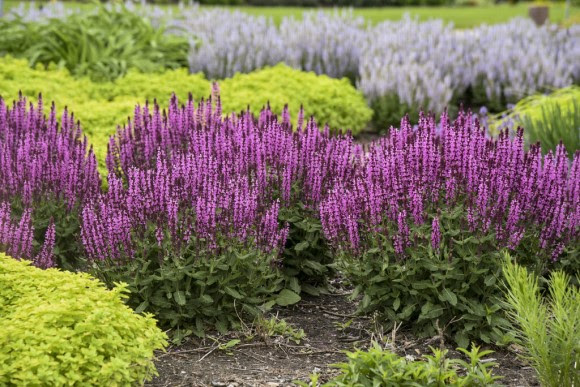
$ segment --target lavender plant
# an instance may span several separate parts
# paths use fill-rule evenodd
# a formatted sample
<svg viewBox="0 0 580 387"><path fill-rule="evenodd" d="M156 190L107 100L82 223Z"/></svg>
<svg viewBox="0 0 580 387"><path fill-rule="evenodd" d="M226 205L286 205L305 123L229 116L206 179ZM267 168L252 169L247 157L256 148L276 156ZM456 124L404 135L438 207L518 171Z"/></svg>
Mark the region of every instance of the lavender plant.
<svg viewBox="0 0 580 387"><path fill-rule="evenodd" d="M44 267L58 266L71 269L78 264L80 253L78 211L82 203L95 197L99 193L101 183L96 167L96 159L72 114L65 109L59 125L53 103L49 118L44 117L42 96L38 97L38 104L28 106L26 99L21 96L11 107L0 97L0 248L13 257L33 260L37 266Z"/></svg>
<svg viewBox="0 0 580 387"><path fill-rule="evenodd" d="M503 340L500 326L506 323L500 309L497 279L501 272L500 250L508 249L523 263L542 275L559 261L571 265L571 270L577 270L580 235L580 151L570 164L563 145L543 158L538 145L524 151L523 130L511 139L506 130L497 138L489 138L470 114L461 113L452 125L444 113L438 128L433 116L421 116L417 130L404 118L400 127L371 146L356 179L341 182L320 205L320 215L325 236L330 240L340 257L341 267L357 287L355 294L364 294L358 309L363 312L378 311L391 321L413 322L412 328L419 334L433 335L443 328L462 346L471 338L497 342Z"/></svg>
<svg viewBox="0 0 580 387"><path fill-rule="evenodd" d="M537 28L531 20L515 19L508 23L489 26L484 25L468 30L456 30L439 20L421 23L408 17L400 21L383 22L370 31L361 50L358 85L377 112L376 120L380 125L393 124L393 112L397 112L401 102L414 114L421 107L440 114L446 106L462 103L475 107L485 105L495 111L505 110L506 104L546 88L567 86L580 80L579 51L580 27L562 29L552 25ZM421 39L411 39L410 36L421 36Z"/></svg>

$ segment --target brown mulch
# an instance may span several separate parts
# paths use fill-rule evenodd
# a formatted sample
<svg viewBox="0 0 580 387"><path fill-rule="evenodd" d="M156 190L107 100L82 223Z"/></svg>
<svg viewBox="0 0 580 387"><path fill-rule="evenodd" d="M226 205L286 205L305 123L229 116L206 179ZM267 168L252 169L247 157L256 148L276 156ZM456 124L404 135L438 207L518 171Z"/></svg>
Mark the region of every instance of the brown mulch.
<svg viewBox="0 0 580 387"><path fill-rule="evenodd" d="M295 380L308 381L310 373L319 373L321 383L328 380L338 372L331 364L347 360L343 351L358 348L367 348L372 340L393 343L392 332L382 334L372 318L354 316L355 305L343 293L316 297L305 297L295 306L279 309L273 313L297 329L303 329L306 335L299 344L282 337L255 336L249 339L242 334L202 340L192 340L178 347L169 348L168 352L159 354L156 361L159 376L146 385L154 386L293 386ZM499 382L509 386L537 386L538 382L532 369L521 363L513 352L496 348L496 352L490 355L500 365L494 369L494 374L505 377ZM395 334L393 350L402 356L411 355L417 358L424 354L430 353L429 346L437 347L443 344L450 350L449 356L454 358L463 356L455 351L452 343L444 343L438 338L418 340L401 329ZM215 339L224 344L234 338L241 339L240 343L226 350L217 346Z"/></svg>

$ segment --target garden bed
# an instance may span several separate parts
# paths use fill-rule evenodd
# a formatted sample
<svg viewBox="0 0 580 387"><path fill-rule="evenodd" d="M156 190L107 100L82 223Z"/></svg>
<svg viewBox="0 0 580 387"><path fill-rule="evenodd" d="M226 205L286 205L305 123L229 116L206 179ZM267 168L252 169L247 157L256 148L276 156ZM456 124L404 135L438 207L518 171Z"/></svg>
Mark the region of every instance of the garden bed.
<svg viewBox="0 0 580 387"><path fill-rule="evenodd" d="M305 332L305 337L300 344L269 337L257 337L250 341L244 341L226 351L218 349L215 343L210 339L190 341L181 346L169 348L167 352L159 354L155 362L160 376L146 385L151 386L291 386L295 380L309 381L309 375L316 371L320 376L320 381L325 381L339 373L331 364L348 360L343 352L368 347L372 339L392 341L392 332L379 333L370 318L353 316L357 304L348 300L348 292L340 291L333 294L316 297L306 297L297 305L276 310L273 314ZM500 364L493 373L504 377L499 383L512 386L539 386L533 369L518 360L516 353L504 349L494 348L496 352L488 356ZM430 352L429 346L438 347L442 341L437 337L429 339L418 339L402 329L395 334L394 349L397 354L404 356L409 355L418 358L422 355ZM444 342L445 347L450 350L450 357L461 357L451 342ZM225 343L241 335L221 338L220 342ZM351 322L348 328L340 330Z"/></svg>

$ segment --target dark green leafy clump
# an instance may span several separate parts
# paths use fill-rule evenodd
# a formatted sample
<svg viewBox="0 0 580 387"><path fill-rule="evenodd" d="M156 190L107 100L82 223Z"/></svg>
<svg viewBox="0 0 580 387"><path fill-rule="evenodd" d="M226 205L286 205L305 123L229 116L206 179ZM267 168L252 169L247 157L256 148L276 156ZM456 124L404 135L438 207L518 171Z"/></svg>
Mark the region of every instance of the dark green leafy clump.
<svg viewBox="0 0 580 387"><path fill-rule="evenodd" d="M316 296L326 289L328 279L334 275L335 271L332 267L334 260L321 232L322 228L320 222L315 213L299 203L293 206L281 210L279 215L280 221L289 223L289 233L282 254L283 273L286 277L287 287L298 294L302 292Z"/></svg>
<svg viewBox="0 0 580 387"><path fill-rule="evenodd" d="M466 227L460 226L464 211L459 207L452 211L445 211L440 214L441 250L434 250L430 242L432 228L428 225L415 226L410 229L416 243L404 260L399 260L392 247L380 242L376 243L387 247L368 249L360 259L352 259L344 254L341 267L357 286L353 298L362 293L363 297L359 305L359 313L379 312L383 318L391 323L402 322L420 336L432 337L441 333L452 336L457 345L466 347L471 339L477 339L489 343L501 343L507 339L502 328L508 325L501 312L501 292L497 285L501 272L500 247L496 244L494 235L481 236L475 235Z"/></svg>
<svg viewBox="0 0 580 387"><path fill-rule="evenodd" d="M189 47L187 39L164 33L166 29L153 27L149 21L124 8L107 9L101 5L96 12L75 14L63 19L49 19L45 22L37 22L27 23L20 19L0 22L0 28L3 32L0 36L0 54L7 54L28 59L31 66L38 64L48 65L53 63L66 68L76 77L87 76L96 81L108 81L123 76L129 69L134 68L144 72L158 72L168 68L173 69L187 66L187 54Z"/></svg>
<svg viewBox="0 0 580 387"><path fill-rule="evenodd" d="M138 312L146 311L154 314L162 328L171 329L174 341L179 342L184 337L192 334L203 337L208 330L215 330L224 333L231 329L240 328L245 319L253 320L260 315L262 305L268 300L272 300L271 305L277 302L286 305L299 301L286 299L294 295L283 292L275 299L273 295L281 289L282 280L277 271L272 266L272 256L268 257L257 250L227 247L217 254L197 254L192 250L186 250L179 256L168 254L162 258L162 251L172 248L168 246L159 247L154 243L144 242L142 251L134 260L123 265L95 263L95 274L111 286L120 281L128 283L131 293L128 303Z"/></svg>

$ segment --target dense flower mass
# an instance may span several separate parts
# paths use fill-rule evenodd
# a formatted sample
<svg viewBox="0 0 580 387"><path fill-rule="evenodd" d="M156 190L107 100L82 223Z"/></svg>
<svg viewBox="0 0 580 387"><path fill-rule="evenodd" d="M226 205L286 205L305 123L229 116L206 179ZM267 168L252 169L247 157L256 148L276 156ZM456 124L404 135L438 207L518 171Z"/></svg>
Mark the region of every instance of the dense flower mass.
<svg viewBox="0 0 580 387"><path fill-rule="evenodd" d="M433 116L421 117L418 127L414 129L405 118L399 128L372 145L355 180L341 182L320 206L320 214L325 234L338 247L356 251L367 244L379 233L385 234L398 256L404 256L406 248L412 246L414 242L409 232L410 226L423 224L428 221L432 224L431 244L435 250L441 242L437 211L461 205L464 212L466 225L476 235L493 234L501 246L515 249L527 232L539 236L539 247L556 260L568 243L578 243L580 222L580 151L576 152L574 159L570 164L564 146L559 146L555 154L550 153L543 159L538 144L525 151L521 128L512 139L505 130L497 139L489 139L473 116L461 113L453 124L443 114L439 128Z"/></svg>
<svg viewBox="0 0 580 387"><path fill-rule="evenodd" d="M48 227L38 255L34 253L34 242L33 210L42 203L63 201L69 211L85 200L96 197L100 189L100 180L96 167L96 160L92 150L87 151L88 146L86 138L82 136L80 125L74 122L74 116L65 110L61 119L60 129L57 121L55 107L53 103L48 119L44 116L42 99L40 95L37 105L30 104L22 97L10 107L0 97L0 248L16 258L24 258L32 260L40 267L50 267L54 265L52 253L55 242L55 225L52 219L47 219ZM14 209L22 209L19 220L13 221Z"/></svg>
<svg viewBox="0 0 580 387"><path fill-rule="evenodd" d="M281 120L267 108L256 119L249 111L223 118L217 85L213 97L196 105L192 99L180 107L176 96L171 99L167 112L162 112L157 104L136 107L134 118L110 140L107 162L109 173L109 191L96 202L86 206L83 212L82 240L92 259L132 257L134 237L123 231L130 229L145 234L150 224L155 224L157 241L161 245L169 237L174 247L185 246L193 238L210 250L220 247L219 238L256 246L265 251L271 251L283 247L288 229L278 222L279 206L288 206L299 201L314 208L336 179L347 179L354 174L353 153L361 149L354 146L349 135L331 136L329 130L320 131L313 119L306 121L299 116L297 132L293 132L288 109L283 110Z"/></svg>
<svg viewBox="0 0 580 387"><path fill-rule="evenodd" d="M60 129L56 116L56 110L53 103L48 119L44 116L42 99L39 95L38 105L30 104L22 97L13 103L12 108L0 97L0 201L11 201L17 198L28 206L39 201L53 199L63 199L71 206L97 194L100 187L100 180L96 167L96 159L81 131L79 123L74 123L74 116L65 109L61 119Z"/></svg>

